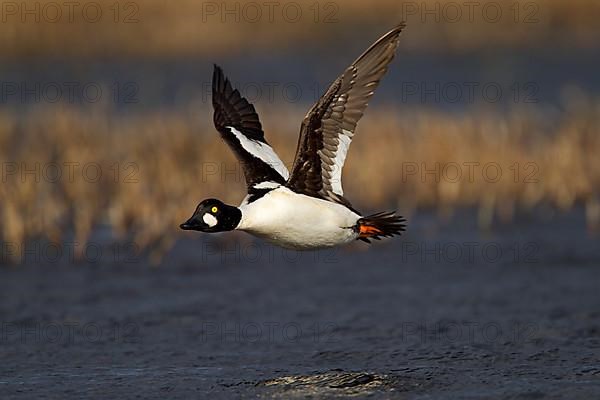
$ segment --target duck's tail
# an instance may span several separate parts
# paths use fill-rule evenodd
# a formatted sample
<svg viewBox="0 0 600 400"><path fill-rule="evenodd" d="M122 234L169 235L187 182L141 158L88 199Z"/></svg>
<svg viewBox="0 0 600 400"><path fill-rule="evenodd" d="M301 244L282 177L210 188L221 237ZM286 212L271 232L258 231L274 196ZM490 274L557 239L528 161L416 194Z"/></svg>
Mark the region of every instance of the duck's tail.
<svg viewBox="0 0 600 400"><path fill-rule="evenodd" d="M356 228L359 234L358 239L370 243L370 239L380 240L383 237L391 237L395 235L401 235L402 232L406 230L406 221L404 217L395 214L395 212L381 212L359 219Z"/></svg>

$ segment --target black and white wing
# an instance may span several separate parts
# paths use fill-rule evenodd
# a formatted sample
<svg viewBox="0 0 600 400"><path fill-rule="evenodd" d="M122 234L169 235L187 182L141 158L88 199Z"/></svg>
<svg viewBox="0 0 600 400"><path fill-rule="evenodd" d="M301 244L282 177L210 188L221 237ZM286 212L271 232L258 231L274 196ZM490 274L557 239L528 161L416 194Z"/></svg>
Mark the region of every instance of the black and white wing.
<svg viewBox="0 0 600 400"><path fill-rule="evenodd" d="M344 199L341 180L342 170L353 135L358 122L393 57L398 46L400 34L405 25L402 23L380 38L333 82L327 91L306 115L302 123L298 145L290 179L286 185L296 192L344 204L351 207L349 202Z"/></svg>
<svg viewBox="0 0 600 400"><path fill-rule="evenodd" d="M265 140L263 130L254 106L241 96L237 89L233 89L229 80L225 77L221 68L215 64L213 73L212 92L212 98L214 110L214 123L221 136L231 149L242 166L249 192L254 188L269 187L269 182L284 184L289 177L289 172L284 164Z"/></svg>

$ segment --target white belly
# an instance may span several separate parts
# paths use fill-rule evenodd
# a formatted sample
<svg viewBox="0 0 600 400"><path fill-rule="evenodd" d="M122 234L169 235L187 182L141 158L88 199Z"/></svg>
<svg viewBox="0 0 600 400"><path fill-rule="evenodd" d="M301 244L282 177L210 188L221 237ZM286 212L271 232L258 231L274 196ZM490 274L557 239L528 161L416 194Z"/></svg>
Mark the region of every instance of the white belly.
<svg viewBox="0 0 600 400"><path fill-rule="evenodd" d="M259 199L249 204L242 203L240 207L242 214L242 219L236 229L245 231L280 246L293 249L311 249L331 247L351 242L357 238L359 234L352 229L361 216L342 205L300 194L295 193L283 186L271 191Z"/></svg>

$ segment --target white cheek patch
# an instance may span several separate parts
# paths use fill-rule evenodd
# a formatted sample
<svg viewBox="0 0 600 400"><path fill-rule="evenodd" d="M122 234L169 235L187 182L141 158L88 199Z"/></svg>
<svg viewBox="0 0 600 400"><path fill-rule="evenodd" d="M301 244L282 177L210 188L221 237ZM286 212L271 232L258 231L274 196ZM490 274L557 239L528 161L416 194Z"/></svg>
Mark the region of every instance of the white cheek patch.
<svg viewBox="0 0 600 400"><path fill-rule="evenodd" d="M212 214L206 213L203 216L203 220L209 227L213 227L217 225L218 221Z"/></svg>

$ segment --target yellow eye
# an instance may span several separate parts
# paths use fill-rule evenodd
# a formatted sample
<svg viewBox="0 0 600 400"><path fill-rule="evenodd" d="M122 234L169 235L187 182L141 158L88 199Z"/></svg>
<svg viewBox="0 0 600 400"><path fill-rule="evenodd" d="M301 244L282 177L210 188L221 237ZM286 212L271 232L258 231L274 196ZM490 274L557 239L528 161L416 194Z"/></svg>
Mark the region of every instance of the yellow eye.
<svg viewBox="0 0 600 400"><path fill-rule="evenodd" d="M219 209L215 206L214 205L211 209L212 214L213 213L216 213L218 210Z"/></svg>

